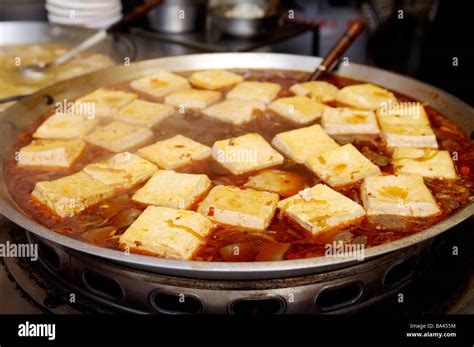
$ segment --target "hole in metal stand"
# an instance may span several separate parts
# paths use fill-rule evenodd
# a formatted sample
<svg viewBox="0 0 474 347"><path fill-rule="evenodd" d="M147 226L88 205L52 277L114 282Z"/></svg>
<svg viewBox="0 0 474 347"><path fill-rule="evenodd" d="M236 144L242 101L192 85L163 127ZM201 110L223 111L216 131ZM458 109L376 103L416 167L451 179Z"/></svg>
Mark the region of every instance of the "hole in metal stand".
<svg viewBox="0 0 474 347"><path fill-rule="evenodd" d="M114 280L101 274L95 272L89 271L85 271L82 275L82 280L87 289L96 294L105 298L117 300L121 299L124 295L124 291L120 285Z"/></svg>
<svg viewBox="0 0 474 347"><path fill-rule="evenodd" d="M396 286L409 279L413 274L415 269L418 262L417 257L410 257L395 265L389 270L387 272L384 277L383 282L384 286L388 288L392 288Z"/></svg>
<svg viewBox="0 0 474 347"><path fill-rule="evenodd" d="M181 293L177 294L161 292L156 292L151 295L150 301L152 305L158 312L170 314L196 314L201 312L203 307L202 303L198 298L193 295L185 294Z"/></svg>
<svg viewBox="0 0 474 347"><path fill-rule="evenodd" d="M330 311L342 308L350 305L356 302L362 295L364 290L362 284L358 282L353 282L336 287L324 289L320 294L316 297L315 304L318 309L322 311Z"/></svg>
<svg viewBox="0 0 474 347"><path fill-rule="evenodd" d="M52 270L56 271L60 269L60 260L59 256L55 250L43 242L39 240L37 240L39 256L45 266L49 267Z"/></svg>
<svg viewBox="0 0 474 347"><path fill-rule="evenodd" d="M232 303L229 310L231 314L240 315L253 315L267 315L280 314L284 312L285 308L285 304L283 300L279 298L274 297L270 298L241 299L237 300Z"/></svg>

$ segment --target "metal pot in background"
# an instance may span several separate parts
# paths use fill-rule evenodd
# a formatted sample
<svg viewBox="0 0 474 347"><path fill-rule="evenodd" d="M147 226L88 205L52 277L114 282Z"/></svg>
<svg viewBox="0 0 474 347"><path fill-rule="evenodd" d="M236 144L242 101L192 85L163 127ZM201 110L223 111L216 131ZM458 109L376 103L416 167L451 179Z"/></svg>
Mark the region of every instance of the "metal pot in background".
<svg viewBox="0 0 474 347"><path fill-rule="evenodd" d="M278 8L276 7L272 9L268 12L268 6L270 2L266 1L228 1L223 3L219 3L211 9L210 13L212 28L223 34L239 38L250 39L265 36L271 33L278 25L279 17ZM228 16L228 12L236 6L242 6L243 4L247 4L258 7L264 12L263 16L254 18L236 17ZM244 12L248 12L247 8Z"/></svg>
<svg viewBox="0 0 474 347"><path fill-rule="evenodd" d="M205 26L207 7L207 0L166 0L166 1L149 12L147 16L149 27L154 30L167 33L175 34L203 30Z"/></svg>

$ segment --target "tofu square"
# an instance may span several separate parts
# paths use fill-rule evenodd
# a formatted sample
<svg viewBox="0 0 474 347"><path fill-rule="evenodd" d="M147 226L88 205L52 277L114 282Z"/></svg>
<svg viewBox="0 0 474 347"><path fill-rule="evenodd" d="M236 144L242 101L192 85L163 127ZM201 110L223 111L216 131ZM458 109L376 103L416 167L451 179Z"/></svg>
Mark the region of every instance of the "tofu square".
<svg viewBox="0 0 474 347"><path fill-rule="evenodd" d="M85 141L92 144L116 153L123 152L142 145L149 141L153 138L153 133L149 128L132 125L117 121L115 121L105 126L97 128L91 133L84 138Z"/></svg>
<svg viewBox="0 0 474 347"><path fill-rule="evenodd" d="M179 168L189 164L195 161L208 159L211 155L211 148L179 134L166 140L159 141L152 145L139 149L138 153L143 157L158 165L160 168L169 170Z"/></svg>
<svg viewBox="0 0 474 347"><path fill-rule="evenodd" d="M359 223L364 218L365 214L363 207L350 199L327 186L323 184L318 184L310 188L306 188L295 195L279 202L278 205L281 215L285 216L306 230L312 233L313 235L336 228L348 226Z"/></svg>
<svg viewBox="0 0 474 347"><path fill-rule="evenodd" d="M165 98L165 103L177 107L181 107L193 109L203 109L214 103L219 100L221 96L220 92L216 91L203 90L195 89L185 89L187 90L178 91L168 95Z"/></svg>
<svg viewBox="0 0 474 347"><path fill-rule="evenodd" d="M334 101L339 90L336 86L332 84L325 81L310 81L302 83L298 83L291 86L289 90L293 93L297 95L306 96L319 102L329 102Z"/></svg>
<svg viewBox="0 0 474 347"><path fill-rule="evenodd" d="M263 102L254 100L232 99L228 99L213 105L207 108L202 111L206 116L225 122L234 124L239 125L247 123L251 121L255 110L259 110L263 111L266 106Z"/></svg>
<svg viewBox="0 0 474 347"><path fill-rule="evenodd" d="M201 88L213 90L220 89L233 85L243 81L244 79L241 75L231 72L223 70L207 70L205 71L199 71L192 74L190 78L190 82L194 85Z"/></svg>
<svg viewBox="0 0 474 347"><path fill-rule="evenodd" d="M388 147L405 147L428 148L438 148L436 137L430 126L429 120L423 107L420 103L390 103L382 107L377 110L377 118L381 128L382 135Z"/></svg>
<svg viewBox="0 0 474 347"><path fill-rule="evenodd" d="M395 148L393 155L393 165L395 174L414 174L426 177L442 179L456 179L457 175L450 153L445 150L424 149L403 147Z"/></svg>
<svg viewBox="0 0 474 347"><path fill-rule="evenodd" d="M418 125L402 124L404 125L381 123L380 125L383 138L389 148L400 147L430 148L438 148L436 137L433 131L429 125Z"/></svg>
<svg viewBox="0 0 474 347"><path fill-rule="evenodd" d="M87 174L93 178L109 186L116 188L128 189L150 178L158 169L154 164L138 156L128 152L125 152L116 154L105 160L88 165L82 170Z"/></svg>
<svg viewBox="0 0 474 347"><path fill-rule="evenodd" d="M366 83L367 84L359 84L347 86L339 90L336 96L336 101L341 104L358 109L374 110L397 100L393 93L385 89L375 85Z"/></svg>
<svg viewBox="0 0 474 347"><path fill-rule="evenodd" d="M279 196L273 193L257 191L249 189L242 189L232 186L224 186L220 185L213 188L209 194L199 206L198 211L212 220L220 224L242 227L257 230L265 230L270 223L274 215Z"/></svg>
<svg viewBox="0 0 474 347"><path fill-rule="evenodd" d="M320 117L325 109L330 108L323 104L303 96L294 96L292 97L288 97L277 99L270 104L268 108L282 117L295 123L302 124L310 123Z"/></svg>
<svg viewBox="0 0 474 347"><path fill-rule="evenodd" d="M337 148L340 146L320 127L319 123L311 126L285 132L277 134L272 141L272 145L296 163L302 164L316 156Z"/></svg>
<svg viewBox="0 0 474 347"><path fill-rule="evenodd" d="M34 138L49 139L60 139L65 140L76 139L80 139L93 130L94 127L99 123L99 119L93 119L85 117L85 116L69 114L55 113L55 114L46 119L37 129L33 135Z"/></svg>
<svg viewBox="0 0 474 347"><path fill-rule="evenodd" d="M200 214L192 211L171 209L163 207L149 206L120 237L119 242L120 248L125 249L129 249L134 252L158 256L163 258L186 259L190 259L198 248L205 242L205 238L209 234L213 227L212 222Z"/></svg>
<svg viewBox="0 0 474 347"><path fill-rule="evenodd" d="M278 165L284 162L284 157L269 145L261 135L254 133L250 133L245 135L215 142L212 148L212 157L232 173L232 174L237 175Z"/></svg>
<svg viewBox="0 0 474 347"><path fill-rule="evenodd" d="M156 173L144 186L135 193L132 199L137 202L144 204L160 206L179 209L190 209L199 197L206 193L210 188L212 183L206 175L202 174L191 174L179 173L169 170L161 170Z"/></svg>
<svg viewBox="0 0 474 347"><path fill-rule="evenodd" d="M374 112L370 111L357 110L346 108L328 108L323 112L321 125L329 135L336 136L344 136L349 135L358 136L362 136L366 135L371 136L376 136L380 134L380 130L377 123L376 117Z"/></svg>
<svg viewBox="0 0 474 347"><path fill-rule="evenodd" d="M130 103L137 98L137 94L115 90L111 90L100 88L89 94L83 96L76 100L74 107L76 112L89 118L101 117L104 118L114 118L118 110L124 106ZM88 110L85 113L84 110Z"/></svg>
<svg viewBox="0 0 474 347"><path fill-rule="evenodd" d="M374 164L361 153L351 144L346 144L346 145L325 153L319 155L308 161L307 166L318 176L325 182L332 186L341 186L353 183L365 177L369 176L380 175L381 172L378 166Z"/></svg>
<svg viewBox="0 0 474 347"><path fill-rule="evenodd" d="M271 102L277 95L281 89L280 85L276 83L267 82L245 81L238 84L226 94L227 99L234 99L255 100L263 102L267 104Z"/></svg>
<svg viewBox="0 0 474 347"><path fill-rule="evenodd" d="M174 114L174 108L171 106L137 99L119 110L116 118L121 121L129 124L149 127L153 127L160 122Z"/></svg>
<svg viewBox="0 0 474 347"><path fill-rule="evenodd" d="M422 104L418 102L389 102L376 110L377 117L380 123L396 125L430 125L428 117L424 108Z"/></svg>
<svg viewBox="0 0 474 347"><path fill-rule="evenodd" d="M250 176L244 186L255 190L272 192L284 197L287 197L295 194L299 191L307 187L308 187L308 180L303 176L298 173L274 169L270 169L257 173L256 175Z"/></svg>
<svg viewBox="0 0 474 347"><path fill-rule="evenodd" d="M160 71L148 76L146 76L139 79L135 80L130 83L131 88L138 91L156 98L159 98L176 91L188 88L190 88L189 81L185 78L180 76L169 72L164 71Z"/></svg>
<svg viewBox="0 0 474 347"><path fill-rule="evenodd" d="M397 176L391 175L389 176L382 176L366 177L361 186L361 196L365 210L369 216L389 215L394 215L408 217L426 217L436 215L441 212L432 194L425 184L422 176L416 175L403 175Z"/></svg>
<svg viewBox="0 0 474 347"><path fill-rule="evenodd" d="M114 189L94 179L83 172L78 173L51 181L45 181L37 182L31 196L39 202L45 205L60 217L71 217L94 205L95 205L113 196L116 193Z"/></svg>
<svg viewBox="0 0 474 347"><path fill-rule="evenodd" d="M85 147L85 143L81 140L72 140L68 141L64 140L59 140L37 139L39 140L34 140L28 145L21 148L18 154L18 165L23 166L43 166L52 167L69 168L72 164L82 153Z"/></svg>

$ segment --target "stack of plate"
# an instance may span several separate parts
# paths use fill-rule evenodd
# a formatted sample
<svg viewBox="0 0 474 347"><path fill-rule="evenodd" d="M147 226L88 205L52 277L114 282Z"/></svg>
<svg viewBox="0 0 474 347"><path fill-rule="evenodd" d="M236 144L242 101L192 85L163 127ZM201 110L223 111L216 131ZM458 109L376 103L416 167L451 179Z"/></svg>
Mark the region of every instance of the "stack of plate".
<svg viewBox="0 0 474 347"><path fill-rule="evenodd" d="M107 28L119 21L122 17L122 6L120 0L47 0L45 5L48 13L48 19L50 23L69 25L83 26L91 28Z"/></svg>

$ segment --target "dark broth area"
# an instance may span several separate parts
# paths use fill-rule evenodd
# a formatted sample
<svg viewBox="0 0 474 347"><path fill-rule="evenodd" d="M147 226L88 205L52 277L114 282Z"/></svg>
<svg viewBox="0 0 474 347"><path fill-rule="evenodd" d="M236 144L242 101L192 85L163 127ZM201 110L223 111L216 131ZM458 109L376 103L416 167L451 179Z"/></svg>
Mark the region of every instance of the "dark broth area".
<svg viewBox="0 0 474 347"><path fill-rule="evenodd" d="M442 209L441 215L420 220L407 220L405 227L391 229L373 225L364 219L358 226L321 233L315 237L286 220L275 217L266 231L260 232L225 226L217 226L194 255L193 260L216 261L247 261L307 258L324 255L326 244L345 238L350 231L352 240L358 240L369 247L389 242L420 231L440 221L468 202L473 190L474 176L474 144L453 122L428 106L426 110L441 149L447 150L452 154L457 152L456 166L460 179L455 181L424 179ZM104 149L88 144L83 154L69 169L31 168L18 166L14 154L22 147L30 143L35 129L51 114L51 110L18 135L6 160L4 168L7 186L12 197L21 209L34 220L55 231L83 241L110 248L118 248L118 236L123 233L145 207L133 202L130 198L140 186L131 191L125 192L72 218L61 219L53 215L48 209L31 199L30 194L36 182L55 179L78 172L87 164L98 161L113 154ZM302 127L284 120L270 111L258 112L253 121L242 126L236 126L208 118L195 111L187 111L183 114L178 113L160 123L152 129L155 135L153 142L181 134L211 147L215 141L252 132L260 133L269 143L276 133ZM299 71L236 69L232 71L242 74L247 80L268 81L278 83L283 87L278 97L292 95L288 90L291 85L300 81L307 74ZM175 171L207 174L214 183L241 186L245 183L249 175L233 176L212 159L194 163ZM367 142L352 142L360 151L381 168L384 173L392 174L391 155L381 140ZM309 187L321 181L303 166L287 160L278 169L295 172L303 176ZM337 190L360 204L359 189L360 182ZM334 75L330 75L325 79L339 88L360 82ZM107 88L131 91L127 82ZM136 92L142 100L163 101ZM415 101L411 98L394 93L400 101ZM235 246L239 246L239 254L235 256L233 252ZM188 77L192 72L183 72L178 74Z"/></svg>

